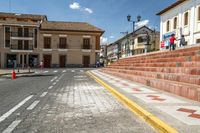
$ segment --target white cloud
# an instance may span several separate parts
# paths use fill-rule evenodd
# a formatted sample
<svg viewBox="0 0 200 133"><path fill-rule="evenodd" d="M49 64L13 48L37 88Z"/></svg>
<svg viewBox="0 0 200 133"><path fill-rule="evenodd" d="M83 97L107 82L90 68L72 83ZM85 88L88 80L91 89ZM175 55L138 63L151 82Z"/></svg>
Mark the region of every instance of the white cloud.
<svg viewBox="0 0 200 133"><path fill-rule="evenodd" d="M142 27L143 26L147 26L149 24L149 20L142 20L144 21L137 22L136 25L136 29Z"/></svg>
<svg viewBox="0 0 200 133"><path fill-rule="evenodd" d="M84 12L88 12L86 13L92 14L93 12L93 10L89 8L85 7L82 7L79 3L75 2L71 4L70 3L69 7L74 10L78 10Z"/></svg>
<svg viewBox="0 0 200 133"><path fill-rule="evenodd" d="M75 2L71 4L68 6L72 9L80 9L80 7L81 7L79 3Z"/></svg>
<svg viewBox="0 0 200 133"><path fill-rule="evenodd" d="M92 13L93 13L92 9L88 8L84 8L85 11L91 14Z"/></svg>
<svg viewBox="0 0 200 133"><path fill-rule="evenodd" d="M109 38L111 39L115 38L115 37L111 35Z"/></svg>
<svg viewBox="0 0 200 133"><path fill-rule="evenodd" d="M101 37L100 40L101 45L104 45L108 43L108 38L106 37Z"/></svg>

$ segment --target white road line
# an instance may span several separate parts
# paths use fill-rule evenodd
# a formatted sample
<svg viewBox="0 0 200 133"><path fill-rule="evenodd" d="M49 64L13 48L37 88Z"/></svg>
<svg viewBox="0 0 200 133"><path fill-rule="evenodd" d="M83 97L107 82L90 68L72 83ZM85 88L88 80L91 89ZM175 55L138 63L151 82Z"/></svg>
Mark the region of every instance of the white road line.
<svg viewBox="0 0 200 133"><path fill-rule="evenodd" d="M56 70L52 72L56 73L59 71Z"/></svg>
<svg viewBox="0 0 200 133"><path fill-rule="evenodd" d="M56 82L60 81L58 80L60 79L56 80Z"/></svg>
<svg viewBox="0 0 200 133"><path fill-rule="evenodd" d="M57 76L55 77L50 81L52 82L58 78Z"/></svg>
<svg viewBox="0 0 200 133"><path fill-rule="evenodd" d="M57 83L58 82L54 82L53 85L56 85Z"/></svg>
<svg viewBox="0 0 200 133"><path fill-rule="evenodd" d="M67 71L65 70L61 71L64 73Z"/></svg>
<svg viewBox="0 0 200 133"><path fill-rule="evenodd" d="M43 73L48 73L48 71L44 71Z"/></svg>
<svg viewBox="0 0 200 133"><path fill-rule="evenodd" d="M27 109L27 110L31 110L41 101L37 100L33 102Z"/></svg>
<svg viewBox="0 0 200 133"><path fill-rule="evenodd" d="M47 96L45 95L49 92L44 92L39 96L42 97Z"/></svg>
<svg viewBox="0 0 200 133"><path fill-rule="evenodd" d="M7 112L0 117L0 123L6 119L8 117L15 111L19 108L34 96L32 95L31 95L27 97L22 101L15 106Z"/></svg>
<svg viewBox="0 0 200 133"><path fill-rule="evenodd" d="M80 70L80 72L83 72L83 70Z"/></svg>
<svg viewBox="0 0 200 133"><path fill-rule="evenodd" d="M2 133L11 133L15 128L16 127L19 125L22 120L16 120L12 122Z"/></svg>
<svg viewBox="0 0 200 133"><path fill-rule="evenodd" d="M52 89L54 87L52 86L51 86L47 89Z"/></svg>
<svg viewBox="0 0 200 133"><path fill-rule="evenodd" d="M75 70L71 70L71 72L75 72Z"/></svg>

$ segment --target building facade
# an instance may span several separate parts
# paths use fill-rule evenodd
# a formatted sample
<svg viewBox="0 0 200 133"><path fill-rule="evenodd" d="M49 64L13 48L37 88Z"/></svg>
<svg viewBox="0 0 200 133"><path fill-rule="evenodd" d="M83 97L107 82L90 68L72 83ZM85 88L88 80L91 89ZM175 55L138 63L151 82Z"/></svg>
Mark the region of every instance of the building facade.
<svg viewBox="0 0 200 133"><path fill-rule="evenodd" d="M160 32L156 31L151 29L146 26L143 26L135 30L134 34L132 33L127 34L123 37L116 41L111 44L108 45L108 57L116 60L120 58L130 57L131 56L144 53L147 52L158 51L160 47Z"/></svg>
<svg viewBox="0 0 200 133"><path fill-rule="evenodd" d="M0 13L0 62L1 68L22 67L38 67L41 61L44 63L44 67L48 68L53 67L88 67L94 65L99 58L100 48L100 37L104 31L94 26L87 23L81 22L68 22L48 21L46 15L17 14L11 13Z"/></svg>
<svg viewBox="0 0 200 133"><path fill-rule="evenodd" d="M200 43L200 0L179 0L171 5L165 9L159 12L157 15L160 15L161 19L160 26L160 39L162 42L160 46L162 48L164 48L169 45L169 38L171 34L175 34L175 36L177 40L180 39L181 35L184 35L186 41L186 45L192 45L198 43ZM177 47L179 47L181 42L177 41L176 42Z"/></svg>

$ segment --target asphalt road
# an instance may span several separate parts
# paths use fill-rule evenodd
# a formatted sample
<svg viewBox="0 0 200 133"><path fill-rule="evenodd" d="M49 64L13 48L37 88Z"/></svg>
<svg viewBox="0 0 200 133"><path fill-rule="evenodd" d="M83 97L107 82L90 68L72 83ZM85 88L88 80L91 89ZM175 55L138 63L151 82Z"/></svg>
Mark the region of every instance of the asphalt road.
<svg viewBox="0 0 200 133"><path fill-rule="evenodd" d="M32 75L19 77L15 80L4 78L0 78L0 132L7 133L14 132L19 133L23 132L26 133L28 132L63 133L117 133L121 132L124 133L144 133L151 133L155 132L154 129L145 123L132 113L106 90L85 74L88 69L46 69L42 71L37 70L37 73Z"/></svg>

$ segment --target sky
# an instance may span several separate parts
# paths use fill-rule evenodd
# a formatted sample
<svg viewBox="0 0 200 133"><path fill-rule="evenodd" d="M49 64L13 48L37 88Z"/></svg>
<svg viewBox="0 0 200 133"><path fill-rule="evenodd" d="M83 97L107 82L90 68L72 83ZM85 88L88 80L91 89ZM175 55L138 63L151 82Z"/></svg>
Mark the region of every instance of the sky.
<svg viewBox="0 0 200 133"><path fill-rule="evenodd" d="M127 15L130 14L132 20L136 21L139 14L141 17L141 22L136 24L136 28L142 25L146 25L150 27L159 31L160 17L155 14L167 7L177 0L0 0L0 12L8 12L32 14L36 14L47 15L49 21L59 21L82 22L87 22L104 30L105 32L101 39L102 43L111 43L115 41L124 36L123 32L132 32L132 27L133 27L132 23L127 21Z"/></svg>

